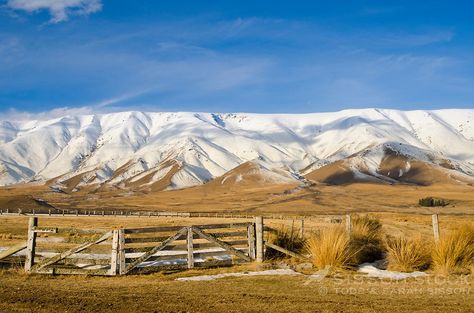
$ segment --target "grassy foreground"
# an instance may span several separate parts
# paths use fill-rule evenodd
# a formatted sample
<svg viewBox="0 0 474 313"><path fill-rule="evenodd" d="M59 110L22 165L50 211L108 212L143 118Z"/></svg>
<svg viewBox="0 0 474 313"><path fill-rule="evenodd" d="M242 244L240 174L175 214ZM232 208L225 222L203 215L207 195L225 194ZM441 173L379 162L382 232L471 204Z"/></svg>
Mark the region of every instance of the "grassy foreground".
<svg viewBox="0 0 474 313"><path fill-rule="evenodd" d="M157 273L150 275L109 277L26 275L20 270L0 270L0 312L193 312L396 312L474 312L474 275L433 276L399 281L378 280L353 271L349 271L319 280L306 275L294 276L271 276L228 278L212 281L200 281L190 282L176 281L176 277L255 270L256 264L226 268L188 271L173 273ZM165 218L79 217L41 217L38 222L42 226L93 228L132 227L158 225L187 225L239 221L234 219L182 218ZM379 213L383 228L387 234L408 236L421 235L428 241L432 238L431 216ZM27 217L1 216L0 221L0 246L8 246L26 239ZM474 222L470 216L460 215L443 215L440 220L442 232L458 228L462 224L470 224ZM305 221L305 230L309 233L322 227L327 227L328 222L322 222L316 218ZM281 224L291 225L292 221L266 220L266 225L277 227Z"/></svg>
<svg viewBox="0 0 474 313"><path fill-rule="evenodd" d="M205 270L166 275L160 274L120 277L46 276L28 275L11 272L2 272L0 278L0 312L188 312L381 312L474 312L473 281L472 276L441 278L428 277L403 281L382 281L375 279L357 277L357 274L345 274L339 277L326 278L321 281L308 279L308 276L271 276L228 278L211 281L186 282L173 280L178 276L214 273L221 270ZM235 267L226 271L238 271Z"/></svg>

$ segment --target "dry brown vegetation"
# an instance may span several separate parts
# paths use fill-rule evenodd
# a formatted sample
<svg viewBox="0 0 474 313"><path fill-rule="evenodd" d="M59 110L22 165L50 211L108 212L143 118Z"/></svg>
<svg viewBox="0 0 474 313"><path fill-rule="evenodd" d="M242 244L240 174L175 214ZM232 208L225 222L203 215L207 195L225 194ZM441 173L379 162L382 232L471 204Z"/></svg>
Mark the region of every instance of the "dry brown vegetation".
<svg viewBox="0 0 474 313"><path fill-rule="evenodd" d="M383 258L383 252L384 248L381 240L382 234L382 225L378 219L371 216L366 215L362 216L354 216L352 222L352 227L350 235L342 225L335 225L322 229L316 234L312 235L308 241L307 248L311 255L312 261L315 266L320 269L326 268L339 269L345 269L352 265L358 265L367 262L372 262Z"/></svg>
<svg viewBox="0 0 474 313"><path fill-rule="evenodd" d="M199 275L205 273L216 273L216 270L196 271L181 273L161 273L150 275L119 277L36 276L21 275L6 272L0 273L0 312L207 312L384 312L472 312L474 308L474 298L472 294L473 278L467 278L459 282L444 281L444 285L437 284L435 280L427 278L400 282L355 278L348 274L344 274L337 279L328 278L321 281L310 281L306 276L298 277L253 277L231 278L212 281L183 282L175 281L176 277L187 275ZM456 287L458 292L445 291ZM233 268L232 271L246 270Z"/></svg>
<svg viewBox="0 0 474 313"><path fill-rule="evenodd" d="M430 254L431 250L431 245L429 241L423 239L419 236L414 238L400 237L388 237L385 243L387 250L388 269L398 271L408 272L427 269L431 263L431 258Z"/></svg>
<svg viewBox="0 0 474 313"><path fill-rule="evenodd" d="M436 271L443 274L461 273L469 272L472 268L474 264L474 228L465 226L463 226L449 234L440 238L440 239L434 246L432 253L433 266Z"/></svg>
<svg viewBox="0 0 474 313"><path fill-rule="evenodd" d="M332 226L321 231L319 234L315 235L308 239L307 248L311 255L312 262L317 269L343 269L348 267L351 259L355 253L351 249L350 242L351 244L350 237L342 226Z"/></svg>
<svg viewBox="0 0 474 313"><path fill-rule="evenodd" d="M218 312L235 311L368 312L389 310L393 312L433 312L474 311L472 275L453 276L464 281L447 286L460 292L451 292L427 277L421 281L387 282L366 278L362 281L350 279L341 286L340 281L330 278L308 284L308 277L256 277L234 278L205 282L178 282L173 279L182 275L208 274L229 271L255 270L255 264L244 267L174 273L159 273L145 276L107 277L39 276L21 274L21 270L0 272L0 312L98 312L163 311ZM126 190L106 190L65 194L51 192L45 186L21 186L0 189L0 208L38 208L39 204L34 199L41 198L58 208L144 209L166 211L207 211L252 213L304 214L312 216L305 219L305 235L309 237L319 231L322 236L333 228L341 229L325 239L327 250L334 244L334 238L339 238L343 247L350 246L351 239L340 224L331 224L326 217L314 214L365 212L371 212L370 218L354 218L352 244L357 233L361 242L370 243L379 248L381 234L409 238L420 236L425 243L432 242L431 213L440 212L441 239L464 223L474 227L474 188L467 186L439 185L426 187L399 185L353 184L346 186L333 186L317 185L302 187L294 185L264 185L241 188L233 186L226 189L204 186L175 191L130 193ZM93 228L140 227L164 225L193 225L244 221L239 219L116 217L40 217L39 226ZM8 246L26 239L27 217L0 216L0 246ZM422 208L417 205L419 199L427 196L448 199L450 204L443 208ZM291 230L292 221L265 219L265 225ZM316 261L319 269L333 261ZM354 256L349 253L340 264L362 261L344 260ZM370 220L378 220L382 226L377 226ZM345 276L357 275L353 272L344 272ZM370 255L366 250L358 257ZM316 246L323 247L320 241Z"/></svg>
<svg viewBox="0 0 474 313"><path fill-rule="evenodd" d="M354 272L337 272L343 276L328 277L321 281L312 281L308 276L256 277L231 278L213 281L189 282L174 281L176 277L239 271L258 270L258 265L251 264L238 267L178 272L163 272L149 275L118 277L89 277L25 275L20 269L0 271L0 312L98 312L150 312L157 311L218 312L263 311L286 312L296 311L307 312L368 312L389 310L393 312L434 312L473 311L474 307L472 292L473 281L472 276L454 276L452 283L443 279L427 278L399 282L365 278L361 278ZM234 219L118 217L40 217L39 222L40 226L95 228L127 227L157 225L187 225L239 221ZM383 213L378 215L383 231L393 234L401 233L410 234L421 233L424 238L431 238L430 216ZM19 237L26 236L27 217L4 217L0 218L0 234L14 234ZM306 235L313 233L318 229L323 230L339 226L341 237L350 240L341 224L335 225L322 218L315 217L305 221ZM439 219L442 229L455 229L461 221L467 221L464 216L444 216ZM286 230L290 229L293 221L265 220L266 225L277 228L284 224ZM16 240L3 239L0 246Z"/></svg>
<svg viewBox="0 0 474 313"><path fill-rule="evenodd" d="M356 215L352 220L352 227L350 239L350 248L352 252L351 264L357 264L355 265L367 262L371 262L382 259L383 257L384 248L382 240L382 225L379 219L373 216L367 215L360 216Z"/></svg>
<svg viewBox="0 0 474 313"><path fill-rule="evenodd" d="M466 185L441 184L429 186L373 184L365 183L358 183L345 186L312 185L308 186L260 184L225 187L220 188L212 184L172 191L150 192L115 189L94 191L86 190L68 194L52 192L47 186L22 185L0 188L0 209L37 208L42 207L33 199L43 199L55 207L62 209L95 209L99 208L112 209L147 210L193 212L236 212L256 214L264 212L282 214L334 214L352 212L430 213L435 212L450 214L474 214L474 187ZM448 200L450 205L440 208L419 207L418 200L428 196Z"/></svg>
<svg viewBox="0 0 474 313"><path fill-rule="evenodd" d="M304 253L306 242L305 238L300 235L300 230L292 225L291 227L283 226L279 227L276 232L268 233L268 238L265 240L273 244L284 248L290 251L298 253ZM272 259L287 258L287 255L275 250L271 249L267 249L265 252L265 259Z"/></svg>

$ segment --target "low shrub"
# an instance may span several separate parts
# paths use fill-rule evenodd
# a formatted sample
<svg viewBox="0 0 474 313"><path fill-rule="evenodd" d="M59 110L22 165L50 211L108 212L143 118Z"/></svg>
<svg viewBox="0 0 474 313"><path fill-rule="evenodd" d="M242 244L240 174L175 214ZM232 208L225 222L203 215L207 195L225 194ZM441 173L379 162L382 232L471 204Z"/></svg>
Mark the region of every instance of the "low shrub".
<svg viewBox="0 0 474 313"><path fill-rule="evenodd" d="M440 199L436 199L432 197L428 197L420 199L419 200L418 202L420 206L429 207L439 207L439 206L443 207L449 204L446 200Z"/></svg>
<svg viewBox="0 0 474 313"><path fill-rule="evenodd" d="M387 252L388 269L398 271L409 272L417 270L424 270L428 268L431 262L430 249L430 245L427 245L426 241L420 237L416 238L396 237L388 237L385 241Z"/></svg>
<svg viewBox="0 0 474 313"><path fill-rule="evenodd" d="M434 246L432 253L433 266L435 271L441 274L447 274L469 272L474 267L474 228L465 226L454 231L448 235L441 237L439 241Z"/></svg>

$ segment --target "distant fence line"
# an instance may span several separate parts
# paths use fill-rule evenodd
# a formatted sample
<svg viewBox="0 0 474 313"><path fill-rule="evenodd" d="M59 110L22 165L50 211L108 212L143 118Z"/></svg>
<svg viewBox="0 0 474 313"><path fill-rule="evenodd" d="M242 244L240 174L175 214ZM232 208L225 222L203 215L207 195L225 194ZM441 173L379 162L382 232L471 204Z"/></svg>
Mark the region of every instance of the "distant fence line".
<svg viewBox="0 0 474 313"><path fill-rule="evenodd" d="M0 215L25 216L70 216L85 217L89 216L102 217L176 217L197 218L201 217L214 218L227 218L252 219L258 216L264 216L265 218L272 219L286 220L291 219L303 219L311 217L323 217L335 223L340 223L344 215L319 214L307 216L303 215L268 214L250 214L218 212L181 212L159 211L134 211L124 210L102 209L81 210L61 209L0 209Z"/></svg>

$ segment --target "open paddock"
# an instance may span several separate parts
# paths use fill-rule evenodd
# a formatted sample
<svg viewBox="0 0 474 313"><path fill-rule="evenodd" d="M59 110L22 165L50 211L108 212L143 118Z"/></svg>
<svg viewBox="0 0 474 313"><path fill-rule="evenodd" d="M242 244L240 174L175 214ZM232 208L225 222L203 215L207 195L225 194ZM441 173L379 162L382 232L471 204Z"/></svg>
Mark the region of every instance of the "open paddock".
<svg viewBox="0 0 474 313"><path fill-rule="evenodd" d="M340 272L322 279L312 279L308 273L290 276L233 277L209 281L175 281L181 277L238 272L256 271L274 267L269 263L248 263L239 265L209 269L196 268L183 271L165 269L151 274L104 277L25 274L21 265L0 271L0 312L49 312L53 311L88 312L128 312L132 311L155 312L165 311L212 312L263 311L286 312L290 311L309 312L369 312L389 310L393 312L468 312L474 310L473 286L474 282L472 274L467 276L439 277L432 274L426 277L397 281L371 278L357 272ZM84 237L95 236L87 230L99 229L106 230L121 228L167 227L174 230L177 226L204 225L222 223L249 223L252 219L238 218L141 217L110 216L98 217L81 216L77 217L41 216L38 227L80 228L85 230ZM421 235L428 241L433 241L432 215L426 214L370 213L380 219L385 234ZM0 217L0 247L11 246L27 239L28 216L4 216ZM305 236L336 223L345 224L345 216L321 215L306 217L303 224ZM441 235L464 224L474 225L471 215L439 215ZM58 247L81 243L81 236L74 236L44 233L37 239L40 246L46 243ZM300 231L301 219L295 217L287 219L265 219L265 225L276 229L285 228ZM133 248L140 249L148 244L140 239L145 236L139 233L129 237L128 244L132 245L126 253L134 253ZM97 247L110 255L110 247L104 244ZM51 242L52 237L61 238ZM201 248L206 248L204 241Z"/></svg>
<svg viewBox="0 0 474 313"><path fill-rule="evenodd" d="M354 274L346 273L319 281L311 280L306 276L269 276L228 278L211 281L175 281L177 277L240 271L255 270L255 265L215 269L196 269L178 273L170 272L141 275L106 277L26 275L13 272L1 272L0 277L0 312L159 312L163 311L178 312L357 312L474 312L473 281L472 276L450 280L445 278L436 279L432 277L401 281L389 281L359 277Z"/></svg>

